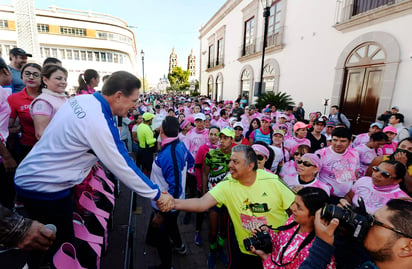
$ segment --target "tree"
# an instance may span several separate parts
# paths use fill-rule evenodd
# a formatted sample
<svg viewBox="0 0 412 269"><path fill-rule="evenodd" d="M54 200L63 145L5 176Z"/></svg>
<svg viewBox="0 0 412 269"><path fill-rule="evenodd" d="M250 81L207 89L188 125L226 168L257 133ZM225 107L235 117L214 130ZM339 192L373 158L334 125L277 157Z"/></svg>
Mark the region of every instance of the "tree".
<svg viewBox="0 0 412 269"><path fill-rule="evenodd" d="M288 106L294 106L295 104L293 100L289 94L283 92L279 92L275 94L272 92L268 92L270 93L265 93L260 96L259 97L256 102L256 106L260 109L264 108L267 104L274 105L275 105L277 109L281 110L285 110Z"/></svg>
<svg viewBox="0 0 412 269"><path fill-rule="evenodd" d="M171 85L170 88L174 90L178 90L183 91L189 88L190 85L189 81L190 71L186 70L185 72L181 67L177 66L172 69L172 72L168 74L168 78Z"/></svg>
<svg viewBox="0 0 412 269"><path fill-rule="evenodd" d="M141 78L140 76L139 80L140 80L142 85L141 86L141 90L142 94L143 92L147 92L149 89L149 83L146 77L145 78Z"/></svg>

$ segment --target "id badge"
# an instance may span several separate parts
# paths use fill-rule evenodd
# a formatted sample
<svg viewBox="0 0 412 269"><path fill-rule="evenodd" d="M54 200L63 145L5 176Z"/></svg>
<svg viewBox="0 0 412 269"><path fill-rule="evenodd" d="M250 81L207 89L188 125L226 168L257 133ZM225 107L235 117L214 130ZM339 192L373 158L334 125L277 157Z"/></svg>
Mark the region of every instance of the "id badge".
<svg viewBox="0 0 412 269"><path fill-rule="evenodd" d="M253 229L258 228L262 225L267 225L267 220L266 216L263 216L259 217L246 215L241 213L240 216L241 221L242 225L242 228L252 231Z"/></svg>

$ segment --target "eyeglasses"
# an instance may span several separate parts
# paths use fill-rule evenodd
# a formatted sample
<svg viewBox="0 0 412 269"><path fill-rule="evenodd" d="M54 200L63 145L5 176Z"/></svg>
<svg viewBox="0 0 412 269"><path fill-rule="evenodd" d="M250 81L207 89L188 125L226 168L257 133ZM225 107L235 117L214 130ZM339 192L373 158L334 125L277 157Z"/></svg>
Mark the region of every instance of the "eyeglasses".
<svg viewBox="0 0 412 269"><path fill-rule="evenodd" d="M243 131L243 129L239 127L235 127L237 128L234 128L234 130L239 131Z"/></svg>
<svg viewBox="0 0 412 269"><path fill-rule="evenodd" d="M372 216L373 220L372 225L376 225L390 230L405 237L410 238L412 239L412 235L409 235L399 230L395 229L395 228L381 222L377 220L376 220L375 216Z"/></svg>
<svg viewBox="0 0 412 269"><path fill-rule="evenodd" d="M260 161L261 161L266 157L262 155L261 155L257 155L257 159Z"/></svg>
<svg viewBox="0 0 412 269"><path fill-rule="evenodd" d="M297 156L302 156L305 154L298 153L300 152L296 152L292 155Z"/></svg>
<svg viewBox="0 0 412 269"><path fill-rule="evenodd" d="M23 74L24 76L30 78L28 77L33 76L33 78L40 78L40 73L36 72L32 73L28 71L25 71Z"/></svg>
<svg viewBox="0 0 412 269"><path fill-rule="evenodd" d="M311 167L311 166L315 167L316 166L307 161L298 160L297 163L298 164L302 164L306 167Z"/></svg>
<svg viewBox="0 0 412 269"><path fill-rule="evenodd" d="M375 167L372 167L372 170L375 172L380 172L380 173L383 177L387 179L392 178L393 178L389 172L382 170L377 166L373 166Z"/></svg>

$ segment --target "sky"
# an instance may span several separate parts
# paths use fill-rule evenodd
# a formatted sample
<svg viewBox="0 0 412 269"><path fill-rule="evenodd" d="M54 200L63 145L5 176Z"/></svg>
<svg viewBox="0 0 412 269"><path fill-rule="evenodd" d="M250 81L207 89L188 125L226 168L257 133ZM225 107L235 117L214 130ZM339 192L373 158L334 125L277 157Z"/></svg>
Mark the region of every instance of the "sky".
<svg viewBox="0 0 412 269"><path fill-rule="evenodd" d="M140 52L143 48L145 55L144 66L145 76L149 81L150 84L156 84L163 75L167 75L169 56L174 46L178 59L178 65L187 70L187 58L192 48L198 60L200 51L199 31L200 27L208 21L219 9L227 0L160 0L156 1L150 0L117 0L113 1L103 0L35 0L35 7L45 9L52 5L60 7L83 10L89 10L101 13L109 14L123 19L131 26L137 27L132 29L135 34L139 62L137 66L139 67L138 71L141 75L141 61ZM12 4L13 0L0 0L1 4Z"/></svg>

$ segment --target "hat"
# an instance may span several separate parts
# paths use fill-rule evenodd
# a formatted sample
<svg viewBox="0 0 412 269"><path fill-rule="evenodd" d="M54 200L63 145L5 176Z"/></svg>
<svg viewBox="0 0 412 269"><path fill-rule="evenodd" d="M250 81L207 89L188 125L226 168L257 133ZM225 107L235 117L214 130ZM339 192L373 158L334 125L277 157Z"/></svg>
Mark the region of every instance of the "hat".
<svg viewBox="0 0 412 269"><path fill-rule="evenodd" d="M272 111L268 108L267 108L263 111L266 113L270 112Z"/></svg>
<svg viewBox="0 0 412 269"><path fill-rule="evenodd" d="M220 113L218 112L214 112L213 115L215 117L219 117L220 115Z"/></svg>
<svg viewBox="0 0 412 269"><path fill-rule="evenodd" d="M154 114L147 112L145 112L142 117L144 121L148 121L154 118L155 116Z"/></svg>
<svg viewBox="0 0 412 269"><path fill-rule="evenodd" d="M270 154L268 149L264 146L259 144L254 144L253 143L252 148L254 151L259 153L263 155L267 158L269 158Z"/></svg>
<svg viewBox="0 0 412 269"><path fill-rule="evenodd" d="M198 120L202 120L202 121L206 120L206 118L204 114L202 113L198 113L194 115L194 119L195 121Z"/></svg>
<svg viewBox="0 0 412 269"><path fill-rule="evenodd" d="M229 118L229 124L232 125L234 121L237 121L237 118L236 117L233 117Z"/></svg>
<svg viewBox="0 0 412 269"><path fill-rule="evenodd" d="M264 121L271 122L271 118L267 116L263 116L261 119L261 121L266 120Z"/></svg>
<svg viewBox="0 0 412 269"><path fill-rule="evenodd" d="M395 109L399 111L399 107L397 106L392 106L392 109Z"/></svg>
<svg viewBox="0 0 412 269"><path fill-rule="evenodd" d="M369 126L371 127L375 127L375 126L379 128L380 129L384 128L383 127L382 123L376 122L373 123Z"/></svg>
<svg viewBox="0 0 412 269"><path fill-rule="evenodd" d="M391 126L388 126L383 129L383 133L390 132L395 133L393 134L397 134L397 129L395 127Z"/></svg>
<svg viewBox="0 0 412 269"><path fill-rule="evenodd" d="M283 118L288 119L288 116L286 114L282 113L280 114L279 114L278 118Z"/></svg>
<svg viewBox="0 0 412 269"><path fill-rule="evenodd" d="M193 116L188 116L190 117L186 117L186 121L187 120L192 123L194 123L195 120L194 120Z"/></svg>
<svg viewBox="0 0 412 269"><path fill-rule="evenodd" d="M9 55L16 55L14 56L18 55L21 56L32 57L32 54L30 54L26 53L23 49L19 48L14 48L10 50Z"/></svg>
<svg viewBox="0 0 412 269"><path fill-rule="evenodd" d="M244 129L243 124L240 122L236 122L233 127L234 129L238 127L242 128L243 129Z"/></svg>
<svg viewBox="0 0 412 269"><path fill-rule="evenodd" d="M306 124L303 122L298 122L294 124L293 129L294 134L298 129L309 128L312 126L308 124Z"/></svg>
<svg viewBox="0 0 412 269"><path fill-rule="evenodd" d="M315 126L317 123L322 123L324 126L326 123L326 122L321 116L320 118L316 118L314 121Z"/></svg>
<svg viewBox="0 0 412 269"><path fill-rule="evenodd" d="M335 127L336 125L337 124L333 121L327 121L326 124L326 126L331 126Z"/></svg>
<svg viewBox="0 0 412 269"><path fill-rule="evenodd" d="M280 129L275 129L273 132L272 136L276 134L281 134L283 137L285 135L285 131Z"/></svg>
<svg viewBox="0 0 412 269"><path fill-rule="evenodd" d="M189 120L185 119L185 121L184 119L180 125L180 128L183 130L187 125L191 123Z"/></svg>
<svg viewBox="0 0 412 269"><path fill-rule="evenodd" d="M302 158L305 157L310 159L315 166L319 169L321 169L322 165L320 158L315 154L311 153L307 153L303 155Z"/></svg>
<svg viewBox="0 0 412 269"><path fill-rule="evenodd" d="M219 133L219 137L220 135L220 134L224 134L226 136L233 138L235 138L235 133L233 129L233 128L226 127L222 129Z"/></svg>

